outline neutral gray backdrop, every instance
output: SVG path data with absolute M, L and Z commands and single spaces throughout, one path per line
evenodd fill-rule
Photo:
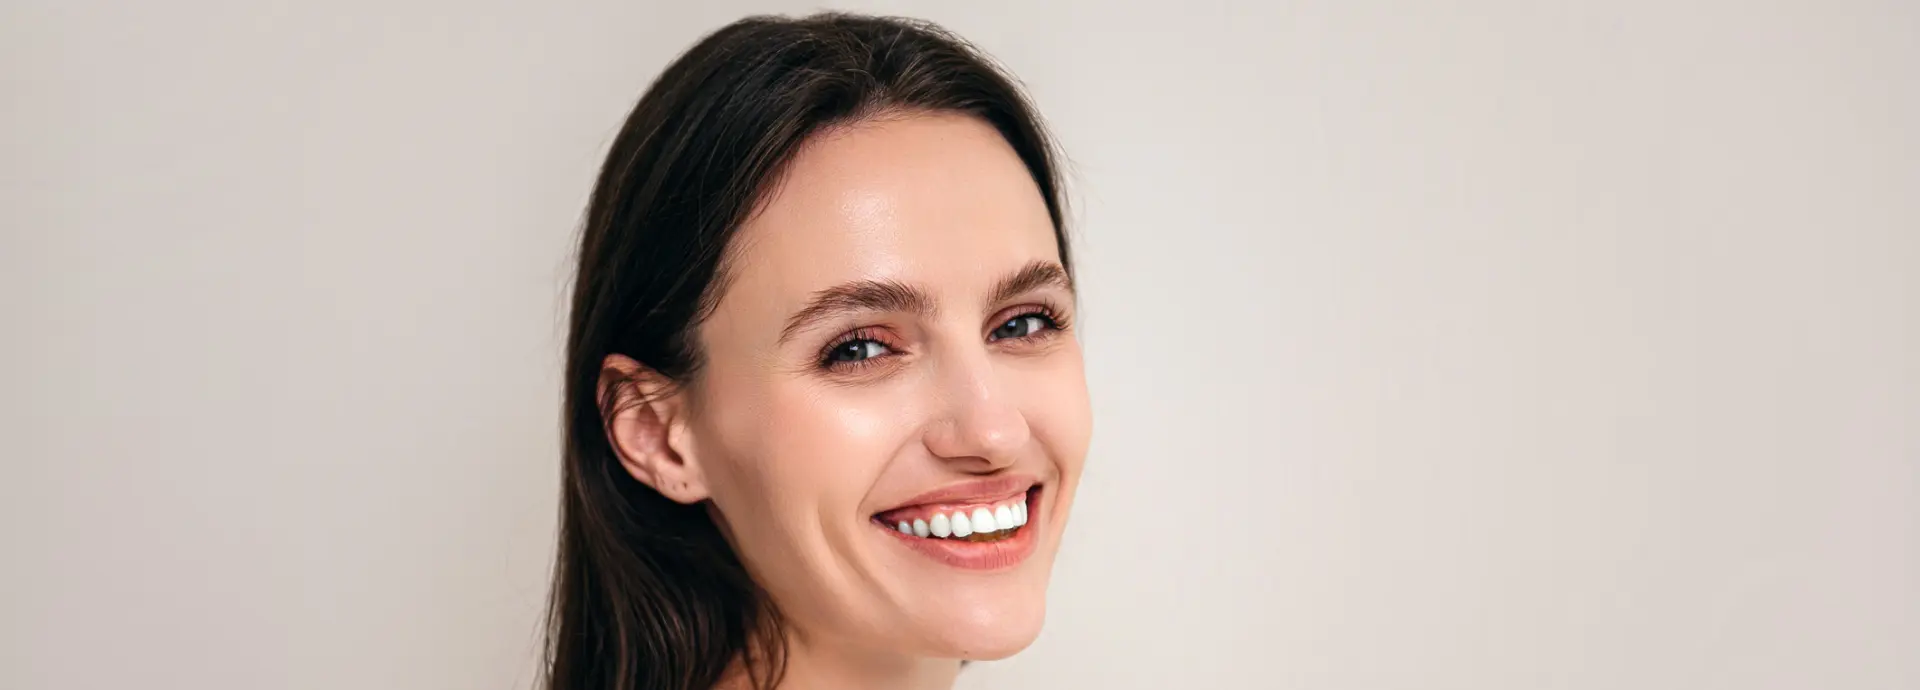
M 1025 79 L 1071 155 L 1097 438 L 1042 639 L 1020 657 L 967 670 L 964 688 L 1834 688 L 1920 688 L 1920 7 L 1900 2 L 1115 2 L 850 4 L 936 19 L 980 43 Z M 380 1 L 106 3 L 9 0 L 0 11 L 0 350 L 0 688 L 527 688 L 530 684 L 557 495 L 557 362 L 569 246 L 598 161 L 632 102 L 669 58 L 705 32 L 748 12 L 814 10 L 806 3 Z

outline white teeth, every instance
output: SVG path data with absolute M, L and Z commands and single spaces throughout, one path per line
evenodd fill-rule
M 966 510 L 957 510 L 950 513 L 935 513 L 925 518 L 899 521 L 894 527 L 901 533 L 923 538 L 965 538 L 973 534 L 990 534 L 1007 531 L 1026 525 L 1028 521 L 1028 508 L 1023 501 Z
M 984 533 L 990 533 L 998 531 L 999 527 L 992 512 L 985 508 L 979 508 L 974 511 L 971 516 L 972 525 L 975 532 Z

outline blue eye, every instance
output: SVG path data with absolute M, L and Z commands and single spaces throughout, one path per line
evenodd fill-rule
M 1044 315 L 1036 313 L 1031 313 L 1018 316 L 1008 320 L 992 331 L 991 336 L 994 340 L 1029 337 L 1053 325 L 1050 319 Z

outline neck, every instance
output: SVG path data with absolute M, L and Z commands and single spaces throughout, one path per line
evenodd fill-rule
M 785 669 L 777 690 L 811 690 L 822 689 L 951 690 L 961 665 L 959 660 L 912 656 L 860 648 L 833 640 L 793 633 L 789 638 Z M 752 690 L 751 681 L 742 664 L 738 661 L 716 690 Z

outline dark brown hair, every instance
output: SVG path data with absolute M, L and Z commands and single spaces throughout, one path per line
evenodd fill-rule
M 599 393 L 603 362 L 610 354 L 626 355 L 675 383 L 689 381 L 702 362 L 692 333 L 717 302 L 730 240 L 803 141 L 820 130 L 883 114 L 930 111 L 966 113 L 995 127 L 1023 161 L 1051 213 L 1063 265 L 1070 267 L 1053 147 L 1041 122 L 1014 82 L 964 41 L 927 22 L 833 13 L 800 18 L 751 17 L 720 28 L 677 58 L 640 98 L 610 149 L 585 215 L 575 279 L 565 373 L 563 498 L 558 550 L 548 620 L 546 685 L 552 690 L 705 690 L 717 683 L 730 664 L 750 653 L 754 684 L 770 688 L 784 672 L 785 645 L 777 612 L 754 583 L 702 505 L 679 505 L 632 478 L 622 467 L 604 431 L 618 390 Z

